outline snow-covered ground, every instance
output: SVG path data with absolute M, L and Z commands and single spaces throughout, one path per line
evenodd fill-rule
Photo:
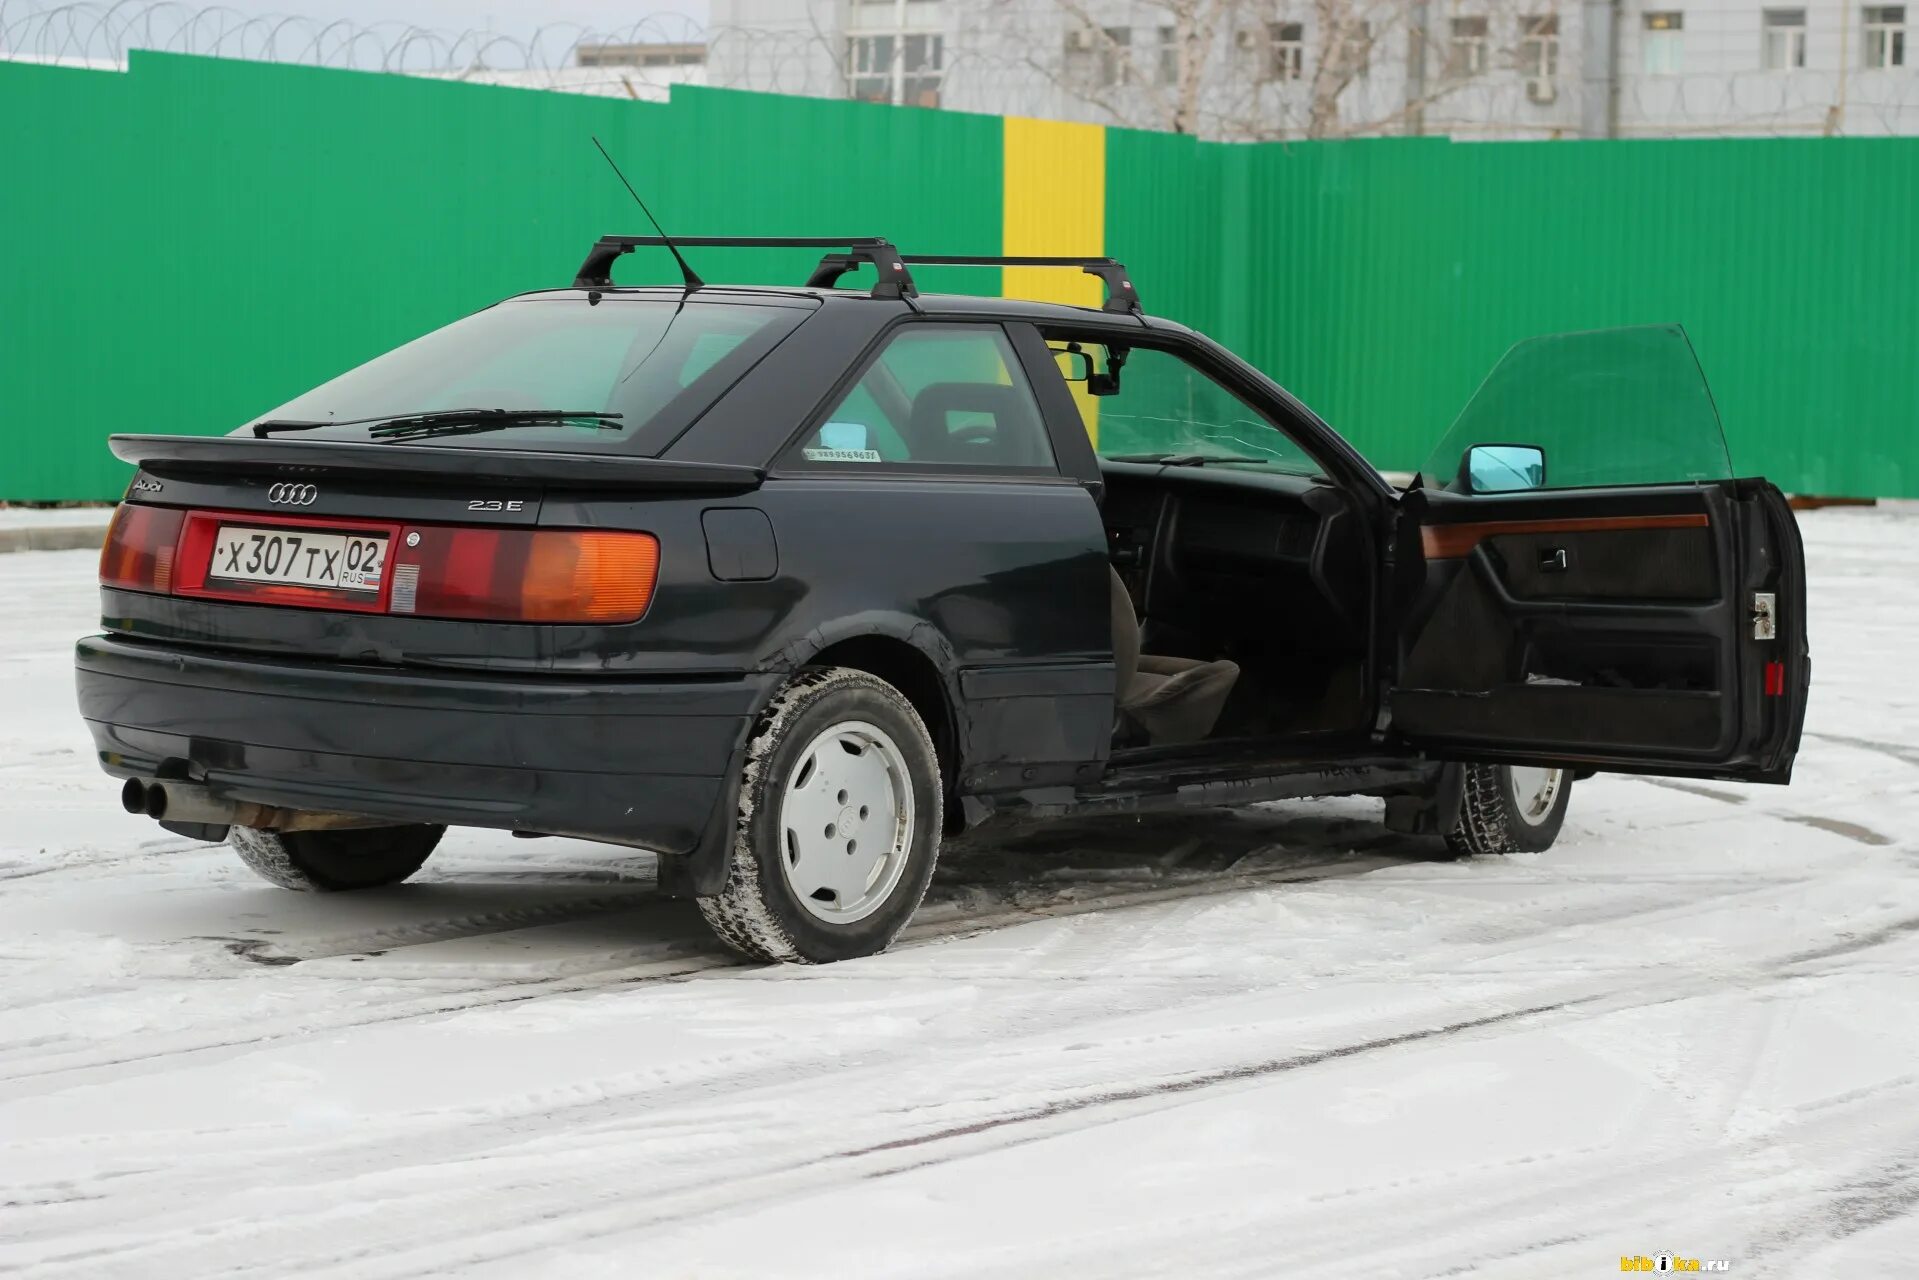
M 50 507 L 40 508 L 13 506 L 0 506 L 0 530 L 45 528 L 98 527 L 103 531 L 112 518 L 114 508 L 111 504 L 80 507 Z
M 1839 510 L 1809 515 L 1816 690 L 1798 781 L 1789 789 L 1604 778 L 1579 786 L 1561 844 L 1547 855 L 1453 863 L 1423 860 L 1376 825 L 1376 801 L 1321 802 L 1144 823 L 1088 823 L 948 857 L 921 920 L 890 955 L 815 970 L 732 965 L 683 907 L 653 897 L 648 859 L 578 843 L 453 832 L 417 883 L 365 896 L 307 897 L 259 884 L 223 849 L 195 846 L 121 813 L 72 709 L 68 647 L 95 611 L 90 552 L 0 556 L 0 1221 L 0 1269 L 49 1278 L 475 1274 L 482 1277 L 1601 1276 L 1635 1254 L 1730 1260 L 1733 1275 L 1919 1275 L 1919 836 L 1919 517 Z

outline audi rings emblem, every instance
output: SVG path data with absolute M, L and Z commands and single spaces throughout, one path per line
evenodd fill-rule
M 267 490 L 267 500 L 274 504 L 301 506 L 310 506 L 317 500 L 318 494 L 317 486 L 310 484 L 286 483 L 276 483 Z

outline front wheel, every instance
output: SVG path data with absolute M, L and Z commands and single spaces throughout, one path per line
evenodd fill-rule
M 1458 818 L 1446 837 L 1451 850 L 1458 856 L 1485 855 L 1543 851 L 1554 844 L 1566 815 L 1572 780 L 1569 769 L 1475 764 L 1465 766 L 1464 791 Z
M 942 795 L 936 750 L 918 713 L 893 686 L 865 672 L 844 668 L 807 668 L 792 680 L 762 714 L 747 745 L 729 876 L 720 895 L 698 899 L 699 910 L 724 943 L 750 958 L 780 962 L 817 963 L 870 955 L 883 950 L 912 917 L 930 883 L 942 829 Z

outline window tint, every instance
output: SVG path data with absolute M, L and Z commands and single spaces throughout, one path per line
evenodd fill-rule
M 897 331 L 868 371 L 789 460 L 799 465 L 857 466 L 892 462 L 951 466 L 965 469 L 1052 468 L 1055 461 L 1037 404 L 1004 331 L 992 325 L 909 325 Z
M 1533 338 L 1515 344 L 1492 370 L 1422 468 L 1425 486 L 1456 491 L 1501 491 L 1702 482 L 1732 477 L 1730 459 L 1711 394 L 1689 340 L 1679 326 L 1640 326 Z
M 608 296 L 597 307 L 580 298 L 531 298 L 501 303 L 396 348 L 271 411 L 260 419 L 342 422 L 308 433 L 307 437 L 366 440 L 369 424 L 343 425 L 349 421 L 461 408 L 593 410 L 622 414 L 617 423 L 605 427 L 556 424 L 433 439 L 434 446 L 529 449 L 656 451 L 669 442 L 811 313 L 804 307 L 699 301 L 679 302 Z
M 1253 407 L 1204 372 L 1178 356 L 1161 351 L 1135 347 L 1121 364 L 1119 391 L 1106 396 L 1075 395 L 1101 458 L 1122 458 L 1148 455 L 1197 454 L 1227 462 L 1239 460 L 1294 474 L 1317 475 L 1322 469 L 1290 438 Z M 1103 348 L 1090 347 L 1096 367 L 1103 372 L 1111 369 Z

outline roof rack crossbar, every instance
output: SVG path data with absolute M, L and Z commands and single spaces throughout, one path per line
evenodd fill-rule
M 832 289 L 844 275 L 870 264 L 880 276 L 871 293 L 876 298 L 910 298 L 919 293 L 907 265 L 1076 268 L 1101 280 L 1107 291 L 1102 310 L 1135 315 L 1143 310 L 1125 265 L 1109 257 L 1035 256 L 902 255 L 890 241 L 880 237 L 744 237 L 690 236 L 673 238 L 671 244 L 686 247 L 813 248 L 838 250 L 824 254 L 803 287 Z M 659 236 L 604 236 L 595 244 L 576 275 L 575 288 L 611 288 L 611 264 L 637 247 L 666 247 L 669 241 Z
M 1107 289 L 1102 309 L 1106 311 L 1133 314 L 1141 313 L 1142 309 L 1136 290 L 1124 265 L 1111 257 L 905 255 L 903 261 L 909 264 L 957 266 L 1044 267 L 1075 267 L 1101 280 Z
M 873 265 L 879 277 L 871 295 L 880 298 L 902 298 L 916 296 L 917 289 L 903 257 L 891 243 L 881 237 L 756 237 L 674 236 L 671 244 L 682 247 L 833 248 L 844 252 L 827 255 L 808 283 L 809 287 L 829 287 L 838 276 L 862 263 Z M 611 288 L 610 268 L 618 258 L 638 247 L 667 246 L 667 239 L 657 236 L 603 236 L 594 246 L 580 268 L 573 285 L 577 288 Z M 847 264 L 822 285 L 817 283 L 826 269 L 826 262 L 843 258 Z

